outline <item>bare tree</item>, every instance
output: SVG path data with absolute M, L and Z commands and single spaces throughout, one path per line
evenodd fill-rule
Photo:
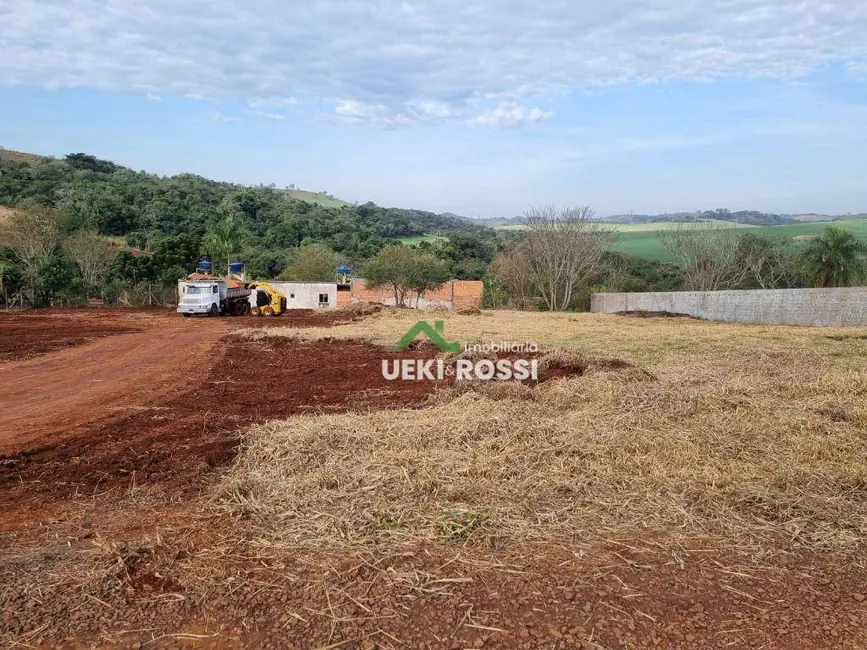
M 64 247 L 70 258 L 78 265 L 83 279 L 88 290 L 99 286 L 114 256 L 111 245 L 94 231 L 81 230 L 64 242 Z
M 680 222 L 672 228 L 661 233 L 660 240 L 664 248 L 676 258 L 684 268 L 686 289 L 701 291 L 712 291 L 737 287 L 743 281 L 748 271 L 739 261 L 738 246 L 738 237 L 732 229 L 702 222 Z
M 593 211 L 589 206 L 560 209 L 553 206 L 530 208 L 525 214 L 523 222 L 527 229 L 527 235 L 523 243 L 528 276 L 531 284 L 542 297 L 550 311 L 562 311 L 568 308 L 577 289 L 591 280 L 601 269 L 604 250 L 613 235 L 597 221 L 593 220 Z
M 497 255 L 492 262 L 491 267 L 492 273 L 504 283 L 509 305 L 523 309 L 526 305 L 526 299 L 530 286 L 527 263 L 520 244 Z
M 59 246 L 63 239 L 64 216 L 61 212 L 47 205 L 29 199 L 21 203 L 5 225 L 5 232 L 8 246 L 21 266 L 26 284 L 30 291 L 30 300 L 35 303 L 39 282 L 39 270 L 46 265 Z
M 783 283 L 789 273 L 791 264 L 788 255 L 779 241 L 765 236 L 748 233 L 740 236 L 738 243 L 738 255 L 740 262 L 744 266 L 748 276 L 759 288 L 764 289 L 774 288 Z

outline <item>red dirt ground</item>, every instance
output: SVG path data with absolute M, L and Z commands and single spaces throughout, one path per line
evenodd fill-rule
M 78 431 L 82 426 L 121 411 L 158 404 L 162 396 L 192 385 L 222 357 L 222 349 L 215 343 L 235 327 L 324 327 L 357 319 L 358 315 L 334 311 L 296 310 L 275 318 L 181 318 L 169 310 L 72 309 L 21 313 L 0 314 L 0 385 L 5 387 L 0 399 L 0 456 L 45 441 L 52 443 Z M 262 363 L 258 352 L 252 349 L 250 358 Z M 277 363 L 277 373 L 284 369 L 283 364 Z
M 214 343 L 229 331 L 226 319 L 189 320 L 170 317 L 161 312 L 145 311 L 141 313 L 122 312 L 115 318 L 127 327 L 111 327 L 112 313 L 96 309 L 91 315 L 80 309 L 71 313 L 48 316 L 36 313 L 12 317 L 13 327 L 25 331 L 31 350 L 56 348 L 59 332 L 79 337 L 81 344 L 29 359 L 0 364 L 0 383 L 4 388 L 0 401 L 0 454 L 48 442 L 54 443 L 89 423 L 149 403 L 174 390 L 187 373 L 207 372 Z M 99 331 L 101 337 L 88 341 L 86 336 L 78 333 Z M 45 346 L 32 338 L 44 331 Z M 45 321 L 60 321 L 49 328 L 41 329 Z M 4 315 L 0 319 L 4 325 L 8 317 Z M 134 321 L 139 328 L 130 327 Z
M 0 478 L 4 509 L 18 505 L 17 497 L 32 506 L 46 498 L 67 496 L 99 483 L 102 489 L 133 481 L 171 483 L 184 492 L 202 487 L 194 480 L 195 470 L 204 460 L 211 468 L 232 461 L 240 427 L 255 422 L 283 418 L 299 413 L 417 407 L 424 403 L 435 386 L 427 382 L 389 382 L 381 376 L 381 359 L 397 356 L 360 341 L 335 340 L 324 344 L 304 343 L 276 337 L 254 342 L 230 337 L 221 339 L 209 370 L 200 366 L 200 371 L 168 374 L 171 369 L 161 364 L 162 373 L 151 386 L 152 392 L 139 388 L 140 395 L 125 396 L 121 385 L 117 394 L 103 392 L 100 408 L 79 396 L 68 408 L 85 410 L 82 414 L 53 419 L 54 429 L 47 422 L 38 438 L 30 438 L 23 450 L 0 457 L 9 469 Z M 189 340 L 199 342 L 220 333 L 215 329 L 187 331 L 184 327 L 173 333 L 173 346 L 184 346 Z M 61 422 L 81 422 L 96 409 L 104 415 L 63 435 Z M 114 346 L 101 346 L 104 355 L 119 346 L 133 347 L 145 354 L 144 341 L 134 346 L 118 336 Z M 11 403 L 10 410 L 25 420 L 30 402 Z M 52 386 L 44 386 L 39 398 L 51 402 Z M 17 369 L 29 386 L 33 368 Z M 163 342 L 152 352 L 162 355 L 168 346 Z M 424 359 L 429 353 L 423 351 L 408 355 Z M 12 440 L 21 445 L 21 435 Z M 164 336 L 165 327 L 155 332 Z
M 689 544 L 650 538 L 581 544 L 564 538 L 541 545 L 510 540 L 493 549 L 457 543 L 404 546 L 397 540 L 366 548 L 265 550 L 245 536 L 245 522 L 215 513 L 202 496 L 231 459 L 244 424 L 306 412 L 412 407 L 423 404 L 434 387 L 424 382 L 385 382 L 378 369 L 385 351 L 353 340 L 308 344 L 275 338 L 253 343 L 231 336 L 238 326 L 316 326 L 348 320 L 345 314 L 295 314 L 273 319 L 185 319 L 159 311 L 70 310 L 0 317 L 0 331 L 25 331 L 32 359 L 0 362 L 0 642 L 11 647 L 426 648 L 504 647 L 509 648 L 867 648 L 867 563 L 862 555 L 807 552 L 781 544 L 778 550 L 730 547 L 698 539 Z M 436 350 L 421 345 L 408 354 L 428 359 Z M 0 344 L 0 354 L 18 345 L 14 336 Z
M 97 338 L 123 333 L 136 332 L 137 328 L 118 326 L 115 316 L 104 314 L 102 320 L 89 315 L 85 317 L 71 310 L 69 312 L 46 315 L 40 314 L 0 313 L 0 363 L 28 358 L 49 352 L 79 345 Z

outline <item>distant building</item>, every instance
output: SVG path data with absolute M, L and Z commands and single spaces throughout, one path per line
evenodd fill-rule
M 288 309 L 318 309 L 341 308 L 353 303 L 367 302 L 395 306 L 394 295 L 387 286 L 369 290 L 364 279 L 353 279 L 349 283 L 285 281 L 268 281 L 285 294 Z M 411 292 L 406 298 L 404 306 L 422 309 L 438 307 L 448 309 L 481 309 L 484 283 L 480 281 L 453 280 L 446 283 L 438 290 L 426 292 L 422 298 Z

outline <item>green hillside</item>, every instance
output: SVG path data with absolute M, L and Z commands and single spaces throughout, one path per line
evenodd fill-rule
M 413 244 L 440 239 L 448 240 L 433 252 L 453 278 L 480 280 L 496 250 L 497 232 L 466 219 L 419 210 L 383 207 L 370 202 L 357 206 L 323 193 L 219 182 L 188 173 L 167 177 L 134 170 L 81 152 L 53 158 L 0 150 L 0 260 L 14 281 L 4 282 L 14 292 L 24 279 L 21 256 L 10 249 L 10 216 L 14 208 L 54 223 L 61 241 L 81 233 L 108 256 L 101 286 L 84 287 L 77 264 L 59 244 L 40 263 L 40 301 L 46 303 L 60 295 L 80 297 L 86 291 L 129 291 L 145 282 L 171 288 L 178 278 L 193 270 L 204 254 L 216 254 L 204 236 L 230 217 L 242 234 L 243 243 L 233 257 L 246 263 L 249 277 L 272 278 L 282 273 L 301 248 L 316 243 L 333 253 L 335 259 L 359 270 L 382 249 L 398 240 Z
M 316 192 L 294 189 L 296 190 L 285 190 L 285 194 L 294 199 L 316 204 L 326 207 L 340 207 L 352 205 L 350 203 L 334 197 L 322 192 Z

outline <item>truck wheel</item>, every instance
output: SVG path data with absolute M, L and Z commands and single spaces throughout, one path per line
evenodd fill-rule
M 215 317 L 219 315 L 219 309 L 217 305 L 213 303 L 208 313 L 209 317 Z
M 253 316 L 259 316 L 260 314 L 260 308 L 255 306 L 250 309 L 250 314 Z
M 249 315 L 250 311 L 250 307 L 249 303 L 244 303 L 242 304 L 241 309 L 241 316 L 245 316 Z
M 267 317 L 269 317 L 273 315 L 273 310 L 270 306 L 266 306 L 262 308 L 262 314 Z

